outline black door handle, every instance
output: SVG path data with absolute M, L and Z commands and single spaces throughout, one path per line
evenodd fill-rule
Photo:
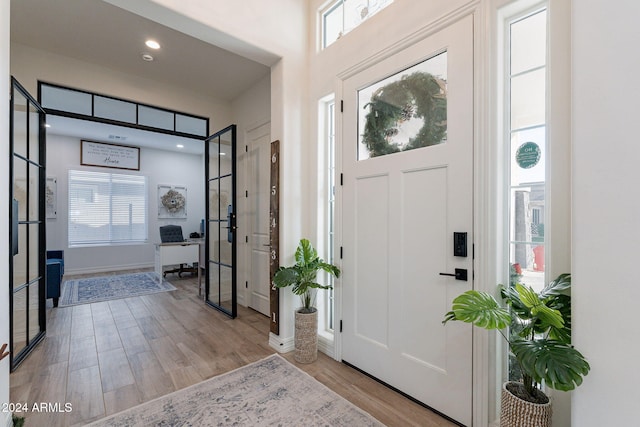
M 455 274 L 447 273 L 438 273 L 443 276 L 448 276 L 455 277 L 456 280 L 467 281 L 468 281 L 468 276 L 467 269 L 462 269 L 456 268 L 455 270 Z

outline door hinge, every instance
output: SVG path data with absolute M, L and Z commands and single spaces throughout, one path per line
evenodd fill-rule
M 341 245 L 340 250 L 340 259 L 344 258 L 343 257 L 343 248 Z
M 339 325 L 339 332 L 342 333 L 343 329 L 343 324 L 342 320 L 340 320 Z
M 342 113 L 344 110 L 344 102 L 342 99 L 340 102 L 340 112 Z
M 475 258 L 475 244 L 472 244 L 472 260 L 476 259 Z
M 340 185 L 343 186 L 343 173 L 340 173 Z

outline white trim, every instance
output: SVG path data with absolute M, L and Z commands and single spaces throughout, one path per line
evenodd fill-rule
M 271 333 L 269 335 L 269 345 L 279 353 L 287 353 L 295 349 L 295 341 L 293 336 L 283 339 L 279 336 Z
M 336 341 L 331 337 L 327 336 L 328 334 L 322 335 L 324 334 L 318 334 L 318 350 L 330 357 L 334 359 L 336 358 L 335 347 L 334 342 Z
M 12 413 L 8 412 L 7 412 L 5 413 L 4 414 L 5 420 L 4 425 L 7 427 L 13 427 L 13 422 Z
M 496 266 L 494 255 L 496 254 L 495 225 L 490 219 L 495 218 L 498 210 L 495 202 L 496 188 L 495 145 L 490 143 L 492 129 L 491 123 L 492 111 L 492 85 L 488 84 L 491 74 L 491 63 L 490 59 L 491 43 L 485 35 L 494 33 L 486 30 L 490 27 L 491 14 L 487 7 L 478 7 L 474 12 L 474 134 L 473 214 L 474 274 L 473 286 L 475 290 L 492 292 L 495 288 Z M 472 364 L 472 426 L 485 427 L 493 416 L 491 408 L 493 399 L 491 391 L 495 386 L 492 375 L 496 354 L 493 350 L 493 336 L 485 330 L 473 327 Z

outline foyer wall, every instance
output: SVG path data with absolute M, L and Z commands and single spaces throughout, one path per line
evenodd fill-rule
M 592 369 L 582 385 L 573 393 L 573 426 L 581 427 L 638 425 L 637 386 L 640 376 L 636 367 L 640 346 L 638 341 L 636 304 L 640 299 L 640 292 L 634 267 L 638 263 L 640 234 L 640 203 L 637 174 L 640 149 L 635 130 L 640 94 L 637 72 L 640 67 L 640 57 L 636 54 L 640 31 L 636 18 L 640 15 L 640 3 L 630 0 L 605 2 L 574 0 L 572 4 L 572 98 L 573 112 L 572 193 L 573 287 L 573 342 L 588 359 Z

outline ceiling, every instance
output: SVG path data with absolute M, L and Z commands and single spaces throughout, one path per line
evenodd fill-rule
M 269 73 L 269 67 L 179 32 L 100 0 L 11 0 L 11 41 L 95 64 L 121 72 L 160 82 L 214 98 L 229 101 L 234 99 Z M 128 139 L 122 143 L 145 146 L 145 140 L 150 140 L 148 133 L 129 128 L 111 129 L 108 125 L 99 126 L 91 122 L 57 118 L 48 131 L 75 136 L 81 131 L 86 132 L 96 125 L 92 135 L 82 134 L 89 139 L 109 141 L 108 135 L 124 134 Z M 143 44 L 149 37 L 159 42 L 162 49 L 153 51 Z M 155 59 L 151 62 L 142 60 L 141 53 L 150 53 Z M 168 139 L 160 134 L 152 134 L 156 147 L 159 139 Z M 165 149 L 175 149 L 175 141 L 165 143 Z M 187 140 L 187 145 L 194 144 L 194 140 Z M 198 149 L 201 153 L 201 144 L 198 140 Z

